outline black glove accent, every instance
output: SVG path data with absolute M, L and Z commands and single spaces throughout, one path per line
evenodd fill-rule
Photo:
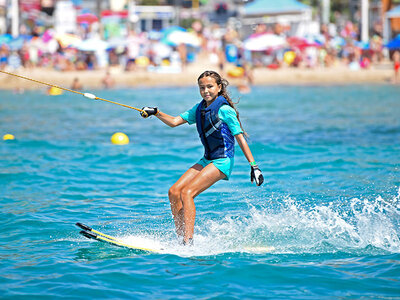
M 156 107 L 143 107 L 142 110 L 144 111 L 140 112 L 140 114 L 143 118 L 147 118 L 153 115 L 157 115 L 159 111 L 160 110 Z
M 251 165 L 251 171 L 250 176 L 252 184 L 255 180 L 256 185 L 259 186 L 264 182 L 264 178 L 261 171 L 258 167 L 257 165 L 253 165 L 252 167 Z

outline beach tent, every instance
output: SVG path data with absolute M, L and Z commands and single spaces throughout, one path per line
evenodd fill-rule
M 253 2 L 249 3 L 244 6 L 244 16 L 255 15 L 267 15 L 289 13 L 301 13 L 305 11 L 308 11 L 312 8 L 295 0 L 278 0 L 280 1 L 272 0 L 254 0 Z
M 386 17 L 389 18 L 400 18 L 400 5 L 390 10 L 386 13 Z
M 292 29 L 291 35 L 299 35 L 307 33 L 309 25 L 312 21 L 312 8 L 296 0 L 255 0 L 243 6 L 245 7 L 240 15 L 242 24 L 250 28 L 244 28 L 245 35 L 246 35 L 251 33 L 251 28 L 256 24 L 273 24 L 277 23 L 286 24 L 290 24 Z
M 383 38 L 384 42 L 387 43 L 391 37 L 392 33 L 391 32 L 390 19 L 399 18 L 400 18 L 400 5 L 386 12 L 384 19 L 384 23 Z

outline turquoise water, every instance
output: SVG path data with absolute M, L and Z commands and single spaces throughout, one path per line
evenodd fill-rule
M 195 199 L 197 210 L 194 248 L 184 248 L 177 243 L 167 197 L 168 189 L 184 171 L 201 157 L 202 151 L 195 126 L 167 127 L 156 119 L 142 119 L 137 112 L 104 102 L 92 101 L 74 94 L 51 97 L 41 92 L 0 92 L 0 134 L 12 133 L 17 140 L 0 142 L 0 218 L 2 226 L 0 244 L 0 298 L 82 298 L 229 299 L 255 298 L 308 299 L 335 298 L 400 299 L 400 178 L 400 117 L 399 87 L 386 85 L 366 86 L 275 86 L 254 88 L 251 94 L 241 96 L 232 88 L 232 97 L 240 99 L 239 108 L 243 124 L 250 135 L 250 147 L 265 177 L 265 184 L 258 188 L 249 183 L 249 167 L 241 151 L 237 148 L 235 166 L 230 182 L 221 181 Z M 134 106 L 157 105 L 165 112 L 175 115 L 193 106 L 199 99 L 197 88 L 94 91 L 97 96 Z M 165 248 L 165 254 L 140 253 L 86 239 L 79 235 L 75 222 L 81 222 L 130 242 L 140 240 L 143 245 Z M 132 141 L 128 146 L 117 146 L 110 143 L 111 134 L 120 131 L 126 133 Z M 275 247 L 267 252 L 253 250 L 265 246 Z

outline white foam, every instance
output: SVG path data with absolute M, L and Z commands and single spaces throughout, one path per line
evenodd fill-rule
M 400 253 L 400 188 L 398 194 L 394 197 L 386 200 L 381 197 L 377 197 L 371 200 L 355 198 L 322 205 L 307 203 L 288 197 L 281 199 L 273 199 L 266 205 L 257 207 L 250 205 L 249 213 L 245 216 L 228 215 L 221 219 L 204 221 L 195 227 L 194 246 L 187 247 L 180 245 L 173 231 L 159 236 L 123 236 L 125 242 L 152 249 L 164 249 L 160 252 L 184 256 L 209 256 L 227 253 L 312 253 L 324 253 L 347 252 L 351 253 L 360 252 L 366 254 L 380 252 Z

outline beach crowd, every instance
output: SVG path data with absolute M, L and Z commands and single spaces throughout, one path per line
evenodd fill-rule
M 195 63 L 199 56 L 205 57 L 221 71 L 226 71 L 231 77 L 246 77 L 251 84 L 252 79 L 251 70 L 258 68 L 278 69 L 284 67 L 303 68 L 330 67 L 336 64 L 343 64 L 353 70 L 370 68 L 372 64 L 377 64 L 382 61 L 384 48 L 380 26 L 376 25 L 368 43 L 361 42 L 358 26 L 349 21 L 340 26 L 332 24 L 330 26 L 322 25 L 319 33 L 312 36 L 294 36 L 289 34 L 290 28 L 280 24 L 269 25 L 261 24 L 254 26 L 253 33 L 245 37 L 241 36 L 237 30 L 229 26 L 225 28 L 218 25 L 205 26 L 196 20 L 189 29 L 173 26 L 158 32 L 146 32 L 138 33 L 133 30 L 128 30 L 125 36 L 110 38 L 106 40 L 101 39 L 98 28 L 94 31 L 92 24 L 82 26 L 77 34 L 58 34 L 51 28 L 35 27 L 30 31 L 23 27 L 19 37 L 13 38 L 8 34 L 0 36 L 0 70 L 16 71 L 21 68 L 50 68 L 61 71 L 74 71 L 104 69 L 109 67 L 118 66 L 128 72 L 139 69 L 154 72 L 172 73 L 184 71 L 189 64 Z

